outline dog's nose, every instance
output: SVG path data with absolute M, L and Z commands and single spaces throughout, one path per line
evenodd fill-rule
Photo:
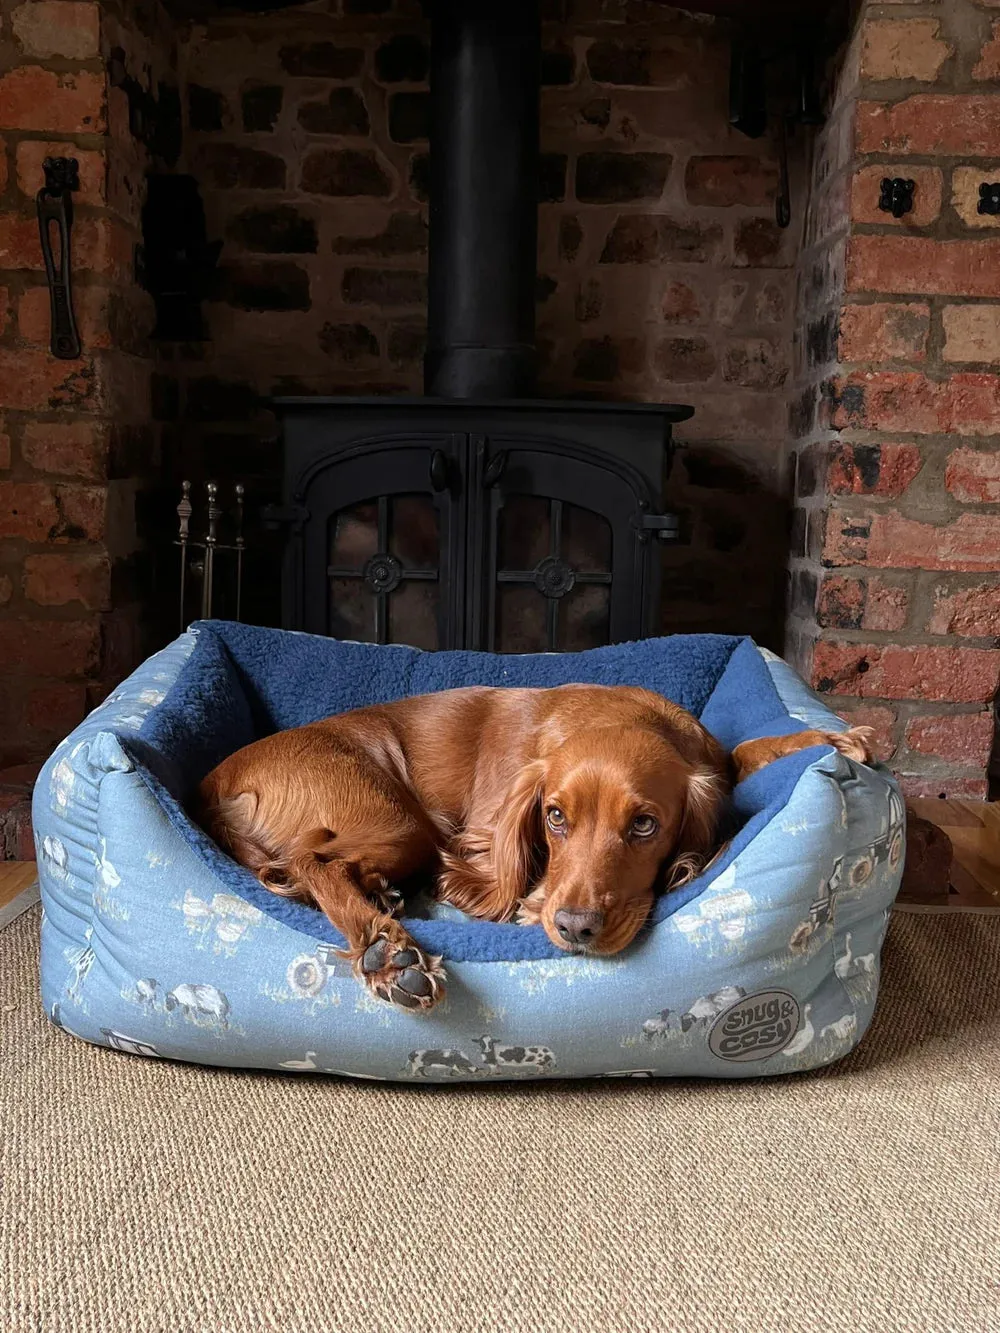
M 561 908 L 554 914 L 554 922 L 557 930 L 562 939 L 568 943 L 584 945 L 592 943 L 599 934 L 604 922 L 604 915 L 602 911 L 571 908 Z

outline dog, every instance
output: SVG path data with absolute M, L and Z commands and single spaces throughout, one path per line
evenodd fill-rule
M 645 924 L 659 889 L 679 886 L 699 874 L 717 852 L 717 827 L 723 802 L 734 784 L 781 756 L 812 745 L 830 745 L 859 762 L 871 762 L 869 728 L 855 728 L 841 734 L 813 731 L 746 742 L 729 754 L 692 715 L 660 695 L 638 687 L 567 685 L 540 689 L 464 688 L 363 708 L 263 738 L 228 757 L 200 783 L 194 815 L 211 837 L 271 891 L 316 904 L 345 937 L 354 972 L 376 997 L 410 1011 L 429 1010 L 445 992 L 441 961 L 420 949 L 396 918 L 400 884 L 421 872 L 435 873 L 439 898 L 480 919 L 540 924 L 555 945 L 570 953 L 613 955 L 628 947 Z

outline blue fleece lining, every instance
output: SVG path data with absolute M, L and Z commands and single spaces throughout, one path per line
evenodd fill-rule
M 262 736 L 366 704 L 473 684 L 501 686 L 550 686 L 572 682 L 641 685 L 657 691 L 694 713 L 728 750 L 747 739 L 804 731 L 804 724 L 790 717 L 752 640 L 732 636 L 686 635 L 612 646 L 574 654 L 509 656 L 464 652 L 423 653 L 415 649 L 358 644 L 222 622 L 200 622 L 196 645 L 162 704 L 152 710 L 137 736 L 120 738 L 173 827 L 225 887 L 272 917 L 317 940 L 343 945 L 343 938 L 317 909 L 271 894 L 246 870 L 231 860 L 186 816 L 182 804 L 206 773 L 228 754 Z M 725 832 L 733 841 L 709 872 L 682 888 L 660 897 L 651 918 L 655 925 L 698 896 L 785 806 L 800 776 L 824 752 L 814 747 L 779 760 L 740 785 L 733 794 Z M 511 961 L 563 957 L 540 927 L 408 918 L 405 924 L 422 948 L 455 961 Z

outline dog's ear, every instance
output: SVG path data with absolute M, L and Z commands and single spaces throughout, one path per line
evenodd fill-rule
M 530 891 L 532 879 L 537 870 L 543 836 L 541 816 L 541 807 L 546 771 L 545 761 L 536 760 L 524 767 L 515 778 L 502 803 L 494 832 L 492 854 L 493 867 L 501 898 L 513 905 Z
M 666 887 L 670 889 L 680 887 L 701 873 L 711 856 L 716 838 L 719 819 L 725 794 L 725 784 L 719 773 L 708 767 L 696 767 L 691 771 L 687 783 L 684 814 L 676 845 L 666 875 Z

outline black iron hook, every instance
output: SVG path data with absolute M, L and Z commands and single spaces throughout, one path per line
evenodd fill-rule
M 79 166 L 76 158 L 46 158 L 43 163 L 46 183 L 36 196 L 41 244 L 50 295 L 50 347 L 52 355 L 60 359 L 78 359 L 81 355 L 81 344 L 73 310 L 71 278 L 72 271 L 70 242 L 73 216 L 71 191 L 79 189 Z M 58 244 L 58 257 L 53 250 L 52 226 L 55 227 Z

